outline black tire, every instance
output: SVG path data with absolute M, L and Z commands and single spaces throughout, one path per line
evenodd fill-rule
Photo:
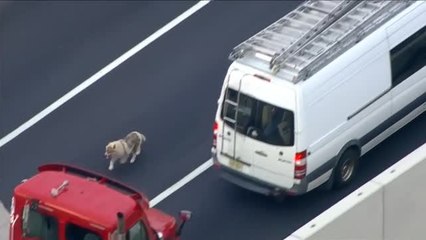
M 350 183 L 356 175 L 358 169 L 360 153 L 354 148 L 350 148 L 345 151 L 341 156 L 333 172 L 333 182 L 334 188 L 340 188 Z

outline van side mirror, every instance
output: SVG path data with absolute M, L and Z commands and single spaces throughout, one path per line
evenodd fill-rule
M 188 220 L 190 220 L 192 213 L 190 211 L 186 210 L 181 210 L 179 214 L 180 222 L 180 224 L 177 229 L 176 234 L 178 236 L 180 236 L 182 232 L 183 227 Z

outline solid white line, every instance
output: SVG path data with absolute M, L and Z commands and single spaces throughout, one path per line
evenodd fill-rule
M 0 148 L 18 136 L 32 126 L 75 96 L 79 93 L 87 88 L 111 71 L 131 57 L 154 41 L 177 25 L 209 3 L 211 1 L 199 1 L 199 2 L 164 26 L 155 32 L 147 38 L 125 53 L 89 78 L 76 87 L 59 99 L 43 110 L 23 124 L 13 131 L 5 136 L 0 140 Z
M 150 201 L 150 207 L 153 207 L 159 203 L 189 182 L 205 171 L 213 165 L 213 162 L 211 158 L 190 173 L 167 189 L 154 198 Z

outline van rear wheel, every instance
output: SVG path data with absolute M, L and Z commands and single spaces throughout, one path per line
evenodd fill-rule
M 351 182 L 354 177 L 355 177 L 358 167 L 359 157 L 359 153 L 355 149 L 351 148 L 347 150 L 341 155 L 341 156 L 337 165 L 334 171 L 334 184 L 336 188 L 339 188 L 344 186 Z

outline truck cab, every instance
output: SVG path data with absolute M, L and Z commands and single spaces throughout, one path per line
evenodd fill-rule
M 29 179 L 25 180 L 14 189 L 11 206 L 10 240 L 146 240 L 163 239 L 178 240 L 183 226 L 192 214 L 188 211 L 181 211 L 179 224 L 175 218 L 157 209 L 149 207 L 149 201 L 143 194 L 123 184 L 98 174 L 72 166 L 59 164 L 49 164 L 38 167 L 38 173 Z

